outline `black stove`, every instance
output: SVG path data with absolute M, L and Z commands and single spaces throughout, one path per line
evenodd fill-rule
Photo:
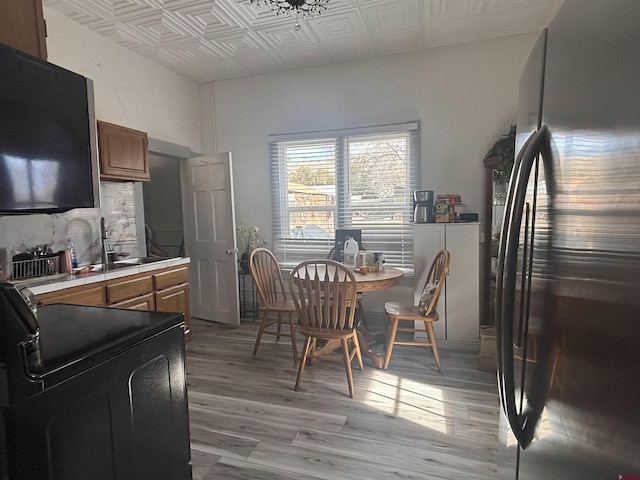
M 0 282 L 0 480 L 32 479 L 70 480 L 103 479 L 191 479 L 184 337 L 184 319 L 182 314 L 60 304 L 39 307 L 35 315 L 12 284 Z

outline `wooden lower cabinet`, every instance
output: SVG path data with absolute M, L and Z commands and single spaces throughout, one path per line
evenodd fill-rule
M 157 311 L 172 312 L 185 312 L 185 323 L 187 327 L 185 334 L 186 339 L 189 340 L 191 335 L 189 309 L 189 293 L 188 284 L 184 284 L 165 289 L 155 293 L 155 305 Z
M 38 295 L 39 302 L 43 305 L 54 303 L 65 303 L 83 305 L 106 306 L 129 309 L 184 313 L 186 327 L 185 340 L 189 340 L 191 335 L 190 324 L 188 271 L 188 265 L 181 265 L 157 270 L 135 274 L 99 282 L 73 287 Z
M 155 293 L 155 300 L 156 308 L 158 311 L 171 312 L 180 312 L 188 309 L 187 301 L 188 297 L 188 285 L 181 285 L 170 288 Z
M 185 334 L 187 340 L 189 340 L 191 335 L 190 322 L 189 295 L 188 272 L 188 267 L 185 265 L 180 268 L 168 269 L 154 273 L 155 299 L 156 310 L 168 312 L 183 312 L 185 315 L 185 323 L 187 327 Z

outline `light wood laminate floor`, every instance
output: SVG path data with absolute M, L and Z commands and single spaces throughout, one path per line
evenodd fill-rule
M 299 392 L 293 390 L 296 372 L 288 339 L 263 338 L 257 358 L 251 356 L 259 322 L 248 321 L 237 328 L 193 319 L 192 338 L 187 347 L 187 368 L 193 475 L 194 480 L 231 479 L 453 479 L 471 478 L 479 480 L 496 478 L 497 429 L 499 404 L 494 375 L 477 370 L 477 354 L 441 349 L 442 374 L 438 373 L 431 353 L 420 347 L 395 346 L 389 371 L 375 369 L 365 358 L 365 370 L 359 371 L 354 360 L 355 399 L 349 398 L 344 366 L 337 362 L 317 362 L 306 368 Z

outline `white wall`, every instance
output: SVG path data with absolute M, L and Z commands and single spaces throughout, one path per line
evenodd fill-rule
M 492 145 L 516 120 L 517 91 L 521 71 L 538 35 L 529 34 L 477 43 L 411 53 L 216 82 L 212 87 L 215 120 L 214 139 L 206 140 L 220 152 L 231 151 L 233 158 L 236 216 L 238 224 L 256 224 L 266 240 L 272 242 L 270 176 L 268 138 L 270 134 L 305 132 L 395 123 L 417 120 L 421 121 L 421 187 L 431 189 L 438 193 L 460 193 L 470 212 L 482 212 L 483 184 L 483 157 Z M 406 278 L 399 287 L 381 292 L 368 292 L 365 304 L 368 318 L 384 315 L 384 302 L 390 300 L 412 302 L 413 278 Z
M 47 40 L 48 60 L 92 79 L 94 83 L 96 118 L 147 132 L 151 137 L 189 147 L 195 151 L 201 151 L 201 136 L 198 85 L 190 80 L 95 33 L 73 21 L 46 5 L 43 12 L 47 23 Z
M 482 158 L 497 138 L 506 133 L 515 119 L 519 76 L 537 35 L 530 34 L 466 45 L 440 48 L 433 50 L 221 81 L 213 83 L 215 123 L 215 144 L 218 151 L 232 151 L 233 158 L 236 216 L 239 223 L 258 225 L 268 241 L 272 238 L 268 134 L 303 132 L 421 120 L 421 186 L 442 193 L 459 193 L 471 212 L 481 212 L 483 167 Z

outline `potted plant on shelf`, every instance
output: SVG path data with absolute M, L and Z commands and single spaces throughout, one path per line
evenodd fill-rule
M 267 244 L 266 242 L 260 238 L 258 226 L 248 225 L 241 225 L 236 228 L 238 236 L 238 245 L 242 252 L 239 262 L 241 270 L 245 273 L 250 273 L 249 262 L 249 258 L 250 254 L 254 249 Z
M 500 137 L 486 154 L 484 158 L 496 157 L 498 161 L 496 166 L 493 170 L 492 176 L 494 185 L 494 203 L 498 202 L 503 204 L 506 199 L 506 186 L 510 180 L 511 174 L 513 168 L 515 151 L 516 124 L 512 124 L 508 133 Z

